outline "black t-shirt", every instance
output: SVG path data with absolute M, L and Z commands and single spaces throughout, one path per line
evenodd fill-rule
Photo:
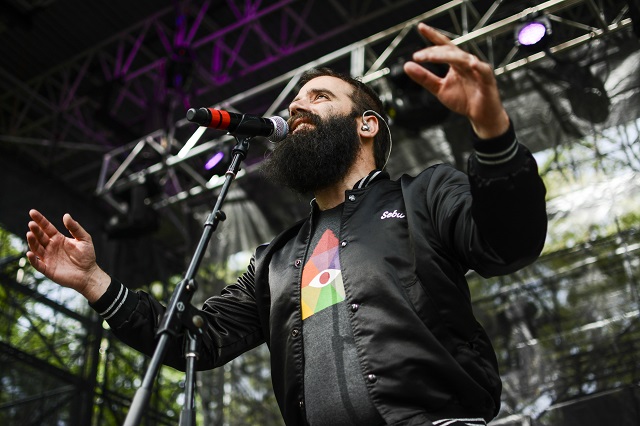
M 339 233 L 342 205 L 319 214 L 303 271 L 301 287 L 302 300 L 303 332 L 305 361 L 304 386 L 307 418 L 311 426 L 324 425 L 336 426 L 360 424 L 375 425 L 384 425 L 383 420 L 371 403 L 365 384 L 363 372 L 358 360 L 352 332 L 348 318 L 348 307 L 346 303 L 339 254 Z

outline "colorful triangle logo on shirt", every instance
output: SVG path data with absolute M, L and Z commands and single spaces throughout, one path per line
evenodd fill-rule
M 320 311 L 344 300 L 345 296 L 338 251 L 339 242 L 332 230 L 326 230 L 314 250 L 311 256 L 305 265 L 303 270 L 301 288 L 302 298 L 301 302 L 302 316 L 303 320 Z

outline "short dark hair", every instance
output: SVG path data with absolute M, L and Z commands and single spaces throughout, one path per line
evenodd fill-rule
M 351 85 L 354 89 L 350 96 L 355 106 L 356 113 L 360 115 L 367 110 L 373 110 L 383 118 L 386 123 L 381 123 L 380 128 L 374 139 L 374 156 L 376 168 L 381 169 L 385 166 L 386 161 L 390 147 L 390 134 L 386 128 L 388 121 L 385 113 L 383 104 L 378 95 L 370 86 L 357 79 L 341 73 L 337 72 L 329 68 L 324 67 L 307 70 L 302 74 L 299 83 L 301 86 L 318 77 L 325 76 L 335 77 L 344 81 Z

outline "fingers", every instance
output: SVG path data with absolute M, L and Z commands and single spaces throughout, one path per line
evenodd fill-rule
M 33 220 L 28 225 L 30 230 L 33 234 L 34 241 L 45 247 L 47 246 L 51 238 L 59 234 L 58 229 L 45 217 L 41 213 L 34 209 L 29 211 L 30 216 Z M 67 213 L 63 217 L 63 223 L 65 227 L 76 240 L 87 241 L 91 239 L 90 234 L 76 221 Z
M 72 236 L 77 240 L 84 241 L 90 241 L 91 237 L 89 233 L 76 221 L 72 218 L 70 214 L 66 213 L 63 217 L 63 223 Z
M 37 223 L 31 220 L 28 224 L 29 231 L 27 235 L 28 242 L 30 242 L 30 247 L 32 243 L 35 247 L 39 246 L 46 247 L 50 241 L 49 237 Z
M 27 259 L 30 263 L 37 271 L 42 273 L 45 274 L 46 270 L 46 265 L 36 254 L 31 251 L 26 252 Z
M 415 82 L 425 88 L 433 94 L 437 94 L 440 84 L 441 78 L 440 78 L 425 68 L 414 62 L 408 62 L 404 64 L 404 70 L 407 75 Z
M 49 243 L 51 237 L 43 229 L 48 228 L 50 233 L 54 234 L 58 232 L 49 221 L 41 214 L 36 210 L 31 210 L 29 214 L 33 220 L 28 223 L 27 242 L 33 256 L 27 256 L 29 261 L 39 270 L 37 266 L 37 257 L 42 258 L 44 257 L 46 247 Z M 52 227 L 54 231 L 50 231 Z
M 39 257 L 43 257 L 46 248 L 49 244 L 52 238 L 53 238 L 60 233 L 55 226 L 38 211 L 32 208 L 29 212 L 29 214 L 32 219 L 28 224 L 29 231 L 27 234 L 27 241 L 31 250 Z
M 481 61 L 474 55 L 464 51 L 453 45 L 447 45 L 445 46 L 434 46 L 423 49 L 414 53 L 413 58 L 414 62 L 425 62 L 447 64 L 462 72 L 472 72 L 476 71 L 482 74 L 491 74 L 492 71 L 489 65 Z
M 493 71 L 489 65 L 479 59 L 474 55 L 463 50 L 454 44 L 448 37 L 434 29 L 422 23 L 418 25 L 419 32 L 435 44 L 433 46 L 427 47 L 414 53 L 413 58 L 414 62 L 430 62 L 447 64 L 463 72 L 469 72 L 478 71 L 483 79 L 492 77 Z
M 44 274 L 46 270 L 46 265 L 42 260 L 45 256 L 46 251 L 45 247 L 49 244 L 50 238 L 43 229 L 43 227 L 52 226 L 37 210 L 31 210 L 29 214 L 33 220 L 28 223 L 27 241 L 30 251 L 26 252 L 27 259 L 36 270 Z
M 45 249 L 45 245 L 38 237 L 36 232 L 30 230 L 27 234 L 27 241 L 29 248 L 34 254 L 35 256 L 44 257 Z M 32 224 L 34 222 L 30 222 L 30 229 Z
M 452 41 L 448 37 L 431 27 L 421 22 L 418 25 L 418 29 L 419 33 L 436 45 L 453 45 Z
M 33 220 L 28 223 L 29 230 L 26 235 L 28 244 L 30 251 L 26 252 L 27 259 L 36 270 L 43 273 L 47 266 L 39 259 L 44 257 L 45 249 L 44 247 L 48 244 L 49 238 L 38 223 L 43 223 L 44 215 L 43 217 L 37 210 L 30 210 L 29 215 Z
M 38 211 L 34 209 L 29 210 L 29 214 L 32 219 L 42 231 L 49 237 L 55 236 L 58 232 L 57 228 L 45 217 Z

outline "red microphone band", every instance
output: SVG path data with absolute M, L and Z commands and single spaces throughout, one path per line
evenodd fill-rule
M 231 116 L 227 111 L 210 108 L 207 108 L 211 115 L 211 121 L 208 127 L 216 128 L 222 130 L 227 129 L 230 124 L 231 120 Z

